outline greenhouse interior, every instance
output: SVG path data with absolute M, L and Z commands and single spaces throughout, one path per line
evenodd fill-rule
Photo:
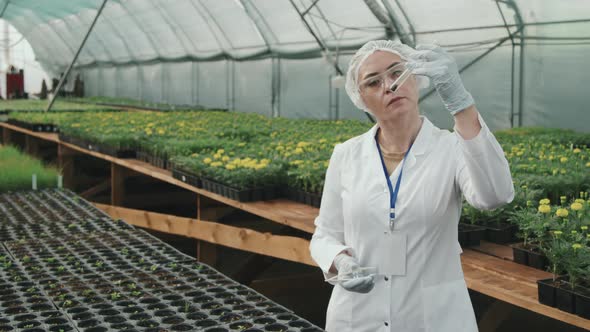
M 449 0 L 0 0 L 0 331 L 290 331 L 384 331 L 439 332 L 590 331 L 590 95 L 584 81 L 590 78 L 590 3 L 586 0 Z

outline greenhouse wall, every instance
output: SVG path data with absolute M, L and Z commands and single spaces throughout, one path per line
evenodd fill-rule
M 49 8 L 33 0 L 18 4 L 0 0 L 5 9 L 3 15 L 31 44 L 37 59 L 51 76 L 58 77 L 70 64 L 94 19 L 98 18 L 73 68 L 83 72 L 87 95 L 131 98 L 151 102 L 188 105 L 293 118 L 334 119 L 366 119 L 363 112 L 354 108 L 343 88 L 332 85 L 332 78 L 339 72 L 345 72 L 352 53 L 368 40 L 389 38 L 414 44 L 437 43 L 456 57 L 460 69 L 469 64 L 462 74 L 466 88 L 474 95 L 478 108 L 492 129 L 522 126 L 547 126 L 589 131 L 590 113 L 585 110 L 590 101 L 585 84 L 586 65 L 590 55 L 590 7 L 587 0 L 571 0 L 566 3 L 541 0 L 473 1 L 393 0 L 360 1 L 346 0 L 272 0 L 171 0 L 166 2 L 137 0 L 108 1 L 102 12 L 100 0 L 56 1 Z M 453 123 L 437 97 L 427 89 L 420 110 L 441 127 L 450 127 Z M 76 78 L 71 74 L 68 83 Z
M 334 119 L 367 119 L 365 115 L 352 104 L 344 89 L 332 86 L 331 79 L 336 74 L 323 58 L 301 59 L 268 59 L 241 61 L 194 61 L 153 63 L 141 65 L 105 66 L 85 69 L 83 73 L 87 96 L 106 96 L 132 98 L 152 102 L 226 109 L 233 111 L 255 113 L 293 118 Z M 590 57 L 590 46 L 567 46 L 567 54 L 562 47 L 529 45 L 525 50 L 525 57 L 522 125 L 569 128 L 581 131 L 589 131 L 590 113 L 586 111 L 589 99 L 585 86 L 585 70 L 580 70 Z M 519 53 L 517 49 L 515 60 L 515 89 L 513 97 L 511 89 L 512 51 L 510 46 L 503 46 L 494 50 L 462 72 L 463 83 L 472 94 L 482 115 L 492 129 L 511 128 L 511 99 L 514 98 L 514 127 L 519 125 L 518 111 L 519 107 Z M 436 93 L 430 87 L 421 91 L 421 95 L 430 94 L 420 102 L 421 111 L 440 127 L 451 128 L 453 123 Z M 484 51 L 452 53 L 461 69 Z M 340 68 L 346 68 L 351 55 L 344 55 L 339 58 Z

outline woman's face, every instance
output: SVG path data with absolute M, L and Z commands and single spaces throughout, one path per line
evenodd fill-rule
M 415 77 L 412 75 L 394 93 L 389 88 L 394 78 L 400 75 L 403 68 L 395 65 L 405 63 L 398 55 L 384 51 L 376 51 L 365 60 L 359 69 L 357 80 L 359 83 L 360 95 L 365 105 L 378 120 L 394 120 L 400 116 L 409 112 L 414 112 L 418 115 L 418 91 Z

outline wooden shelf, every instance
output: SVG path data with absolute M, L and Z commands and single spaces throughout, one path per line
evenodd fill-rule
M 318 215 L 319 209 L 314 207 L 284 199 L 278 199 L 269 201 L 249 202 L 239 202 L 205 190 L 194 187 L 172 177 L 171 172 L 154 166 L 136 159 L 121 159 L 79 147 L 72 144 L 60 141 L 57 134 L 49 133 L 38 133 L 5 123 L 0 123 L 3 127 L 29 135 L 51 141 L 73 150 L 105 160 L 117 165 L 125 167 L 134 171 L 183 188 L 231 206 L 273 221 L 282 224 L 304 231 L 311 234 L 315 231 L 314 221 L 316 216 Z
M 551 274 L 522 265 L 513 262 L 512 249 L 508 246 L 482 241 L 480 246 L 464 250 L 462 262 L 465 279 L 468 287 L 473 290 L 500 300 L 581 328 L 590 329 L 590 321 L 582 318 L 539 303 L 536 280 L 550 278 Z M 308 252 L 309 241 L 299 238 L 279 236 L 200 220 L 175 217 L 111 206 L 97 205 L 115 217 L 120 216 L 135 225 L 165 232 L 187 236 L 240 249 L 311 265 L 315 265 Z M 116 158 L 60 141 L 57 134 L 47 133 L 38 133 L 4 123 L 0 123 L 2 127 L 53 142 L 66 149 L 76 151 L 105 160 L 111 163 L 183 188 L 201 195 L 281 224 L 289 226 L 311 234 L 315 231 L 314 220 L 320 209 L 283 199 L 243 203 L 194 187 L 172 177 L 171 172 L 135 159 L 122 159 Z
M 586 329 L 590 329 L 590 321 L 580 317 L 542 304 L 538 302 L 537 280 L 551 278 L 552 274 L 500 258 L 495 257 L 466 248 L 462 256 L 462 263 L 466 282 L 469 288 L 486 295 L 540 314 Z

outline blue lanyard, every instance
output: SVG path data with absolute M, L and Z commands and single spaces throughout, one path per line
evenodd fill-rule
M 376 134 L 375 140 L 379 154 L 383 169 L 384 173 L 388 186 L 390 194 L 390 220 L 389 224 L 390 230 L 393 230 L 395 217 L 395 207 L 398 194 L 401 182 L 404 163 L 412 146 L 411 144 L 404 156 L 402 163 L 401 169 L 396 184 L 394 191 L 383 157 L 378 141 Z

